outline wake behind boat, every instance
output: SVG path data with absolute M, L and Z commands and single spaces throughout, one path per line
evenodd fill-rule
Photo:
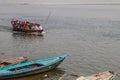
M 0 69 L 0 79 L 3 79 L 1 80 L 5 79 L 19 77 L 25 76 L 33 74 L 35 74 L 50 70 L 55 68 L 65 59 L 67 55 L 66 54 L 61 56 L 48 58 L 32 61 L 29 61 L 22 63 L 14 65 L 10 66 L 12 65 L 8 66 L 5 67 L 1 68 Z
M 116 73 L 112 71 L 105 71 L 107 72 L 103 72 L 89 76 L 84 77 L 84 76 L 79 77 L 75 80 L 111 80 L 115 77 Z

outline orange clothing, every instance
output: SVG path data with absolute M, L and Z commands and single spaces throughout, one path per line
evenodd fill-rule
M 25 28 L 27 30 L 29 30 L 29 25 L 26 25 Z

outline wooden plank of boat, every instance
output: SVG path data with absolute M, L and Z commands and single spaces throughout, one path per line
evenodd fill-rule
M 107 72 L 103 72 L 89 76 L 84 77 L 84 76 L 79 77 L 75 80 L 111 80 L 115 77 L 116 73 L 112 71 L 105 71 Z
M 3 79 L 1 80 L 5 79 L 19 77 L 25 76 L 33 74 L 35 74 L 50 70 L 55 68 L 65 59 L 67 55 L 66 54 L 61 56 L 55 57 L 46 58 L 42 59 L 33 61 L 28 61 L 23 63 L 17 64 L 11 66 L 7 66 L 2 68 L 0 68 L 0 79 Z
M 28 60 L 28 58 L 24 56 L 20 56 L 22 57 L 17 57 L 8 59 L 4 59 L 0 60 L 0 67 L 4 67 L 10 65 L 19 63 L 24 62 Z

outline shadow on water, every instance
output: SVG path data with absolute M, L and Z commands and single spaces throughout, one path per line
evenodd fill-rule
M 65 73 L 64 69 L 57 68 L 46 72 L 45 72 L 38 74 L 28 76 L 19 78 L 11 79 L 8 80 L 59 80 L 57 79 Z

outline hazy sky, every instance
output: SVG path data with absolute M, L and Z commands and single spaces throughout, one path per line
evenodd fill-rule
M 120 0 L 0 0 L 0 3 L 32 3 L 30 4 L 34 3 L 38 3 L 36 4 L 43 3 L 74 3 L 87 2 L 120 2 Z

